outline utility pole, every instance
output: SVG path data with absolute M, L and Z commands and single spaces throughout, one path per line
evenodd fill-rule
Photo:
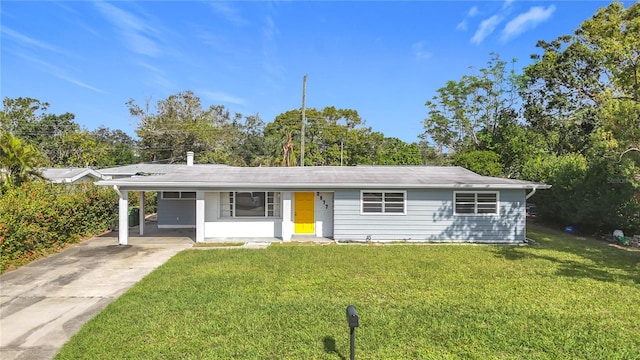
M 301 149 L 300 162 L 300 166 L 304 166 L 305 148 L 305 125 L 306 121 L 305 112 L 306 88 L 306 85 L 307 75 L 305 74 L 303 78 L 303 82 L 302 105 L 302 116 L 301 139 Z

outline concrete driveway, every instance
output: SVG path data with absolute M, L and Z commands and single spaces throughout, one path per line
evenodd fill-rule
M 117 235 L 108 235 L 94 238 L 60 253 L 38 261 L 0 276 L 0 359 L 52 359 L 63 345 L 88 321 L 134 284 L 180 251 L 193 246 L 192 235 L 187 231 L 172 233 L 168 232 L 162 236 L 129 237 L 129 245 L 123 246 L 117 245 Z M 131 236 L 137 235 L 132 231 Z

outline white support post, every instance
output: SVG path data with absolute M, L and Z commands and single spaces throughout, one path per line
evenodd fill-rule
M 283 192 L 282 197 L 283 201 L 282 208 L 282 213 L 283 217 L 282 222 L 282 235 L 283 241 L 290 241 L 292 237 L 293 233 L 293 227 L 294 225 L 292 219 L 292 192 Z
M 142 236 L 144 235 L 145 215 L 145 193 L 144 191 L 140 191 L 139 202 L 139 235 Z
M 204 242 L 205 236 L 205 193 L 202 191 L 197 191 L 196 194 L 196 242 Z
M 118 240 L 120 245 L 127 245 L 128 241 L 128 190 L 120 190 L 119 207 L 119 235 Z

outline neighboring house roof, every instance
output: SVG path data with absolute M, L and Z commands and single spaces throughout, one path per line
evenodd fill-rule
M 185 168 L 189 165 L 183 164 L 135 164 L 131 165 L 127 165 L 109 168 L 100 169 L 98 170 L 102 175 L 111 177 L 112 176 L 118 177 L 123 176 L 133 176 L 137 174 L 165 174 L 179 171 L 183 168 Z M 221 165 L 207 164 L 205 165 L 199 164 L 197 165 L 193 165 L 194 168 L 207 167 L 221 167 L 227 165 Z
M 510 189 L 547 189 L 550 185 L 518 180 L 482 176 L 460 167 L 416 166 L 357 166 L 353 167 L 325 166 L 291 167 L 241 167 L 206 165 L 193 166 L 173 165 L 175 167 L 165 169 L 163 175 L 141 176 L 99 181 L 98 185 L 114 185 L 129 189 L 151 190 L 178 189 L 198 189 L 202 190 L 213 189 L 296 189 L 367 188 L 376 189 L 431 188 Z
M 54 183 L 72 183 L 77 181 L 85 177 L 91 177 L 95 179 L 102 179 L 102 175 L 94 170 L 89 168 L 48 168 L 40 170 L 43 177 Z

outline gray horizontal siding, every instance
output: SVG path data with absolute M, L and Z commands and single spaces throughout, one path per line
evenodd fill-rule
M 163 199 L 158 195 L 157 214 L 157 222 L 159 226 L 191 226 L 195 227 L 196 220 L 195 211 L 195 199 L 187 199 L 171 200 Z
M 341 240 L 366 240 L 368 236 L 373 240 L 422 240 L 437 241 L 524 242 L 525 219 L 524 214 L 524 190 L 499 190 L 500 212 L 498 216 L 453 216 L 453 190 L 425 189 L 407 190 L 407 215 L 360 215 L 360 190 L 336 190 L 334 201 L 334 238 Z

